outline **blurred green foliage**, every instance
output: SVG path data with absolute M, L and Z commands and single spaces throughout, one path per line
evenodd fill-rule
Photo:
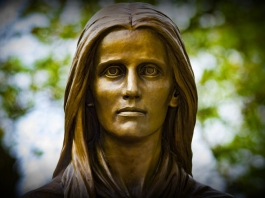
M 188 20 L 188 25 L 180 29 L 189 55 L 196 63 L 202 56 L 203 62 L 197 65 L 204 63 L 209 66 L 204 67 L 202 75 L 197 80 L 199 99 L 198 121 L 205 132 L 209 121 L 219 121 L 231 131 L 231 136 L 230 140 L 221 145 L 218 143 L 212 144 L 206 134 L 204 139 L 209 145 L 216 159 L 219 173 L 225 178 L 228 192 L 239 197 L 262 197 L 265 193 L 265 75 L 265 55 L 264 51 L 265 41 L 264 37 L 265 27 L 264 23 L 265 13 L 265 3 L 261 1 L 245 0 L 216 1 L 170 0 L 172 8 L 184 7 L 195 10 Z M 4 60 L 0 60 L 0 106 L 1 110 L 0 119 L 0 131 L 2 135 L 8 132 L 12 131 L 7 123 L 15 124 L 18 119 L 28 113 L 35 105 L 35 95 L 39 92 L 47 92 L 47 96 L 52 101 L 62 100 L 66 80 L 61 77 L 67 75 L 73 54 L 66 54 L 59 59 L 54 51 L 49 51 L 44 58 L 38 59 L 31 65 L 25 65 L 19 57 L 8 57 Z M 33 0 L 28 2 L 21 12 L 18 21 L 36 13 L 45 16 L 48 20 L 47 26 L 42 24 L 31 27 L 30 34 L 38 40 L 40 45 L 47 46 L 55 43 L 59 45 L 68 40 L 77 39 L 89 18 L 103 5 L 99 2 L 89 3 L 84 0 L 79 0 L 79 19 L 70 23 L 63 22 L 62 17 L 66 4 L 70 2 L 65 0 L 49 1 Z M 229 120 L 229 114 L 233 114 L 234 109 L 221 113 L 223 104 L 238 104 L 239 114 L 238 120 L 235 124 Z M 31 81 L 25 86 L 21 86 L 15 80 L 18 75 L 25 75 Z M 150 0 L 145 2 L 155 5 L 162 5 L 163 1 Z M 47 76 L 41 84 L 37 76 Z M 12 35 L 16 37 L 21 36 L 22 32 Z M 39 156 L 43 153 L 36 150 L 35 154 Z M 125 2 L 120 0 L 114 2 Z

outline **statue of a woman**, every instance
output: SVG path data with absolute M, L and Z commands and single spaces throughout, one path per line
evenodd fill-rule
M 231 197 L 230 195 L 219 192 L 194 180 L 191 175 L 192 163 L 192 157 L 191 144 L 196 117 L 197 107 L 197 92 L 191 65 L 178 29 L 174 23 L 168 17 L 151 6 L 143 3 L 123 3 L 109 6 L 96 13 L 88 22 L 79 39 L 76 53 L 73 62 L 65 93 L 65 134 L 62 152 L 51 182 L 40 188 L 26 194 L 25 197 L 113 197 L 117 198 L 126 197 L 144 198 L 161 197 Z

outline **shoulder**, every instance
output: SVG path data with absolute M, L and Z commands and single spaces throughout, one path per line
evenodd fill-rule
M 37 189 L 30 191 L 22 196 L 22 198 L 62 198 L 64 197 L 62 184 L 61 183 L 61 177 L 55 177 L 52 181 L 45 185 Z
M 206 198 L 233 198 L 233 196 L 229 194 L 218 191 L 208 186 L 202 184 L 196 181 L 191 177 L 189 176 L 187 180 L 186 186 L 184 191 L 183 193 L 183 197 L 191 198 L 195 197 L 197 198 L 201 197 Z

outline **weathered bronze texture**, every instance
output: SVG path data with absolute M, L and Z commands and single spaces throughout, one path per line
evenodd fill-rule
M 65 93 L 65 135 L 63 147 L 59 161 L 53 176 L 53 181 L 43 187 L 29 193 L 25 196 L 49 195 L 56 197 L 198 197 L 231 197 L 196 182 L 191 175 L 192 161 L 191 141 L 196 120 L 197 104 L 197 92 L 191 65 L 179 32 L 175 24 L 165 15 L 152 6 L 142 3 L 121 3 L 104 8 L 95 14 L 88 22 L 79 39 L 76 53 L 73 62 Z
M 99 140 L 106 159 L 113 175 L 121 188 L 129 195 L 136 197 L 140 197 L 142 190 L 145 186 L 149 186 L 160 158 L 161 150 L 162 128 L 167 112 L 168 106 L 177 107 L 177 97 L 174 96 L 174 85 L 172 69 L 169 65 L 165 46 L 158 36 L 149 29 L 142 29 L 130 30 L 122 29 L 108 33 L 99 44 L 96 51 L 94 71 L 92 75 L 94 77 L 91 84 L 91 88 L 96 111 L 100 126 L 100 136 Z

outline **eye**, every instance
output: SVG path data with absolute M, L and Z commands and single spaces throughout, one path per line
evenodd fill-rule
M 157 68 L 153 66 L 147 65 L 149 66 L 145 66 L 141 69 L 140 74 L 146 76 L 155 76 L 159 74 L 159 72 Z
M 108 77 L 113 78 L 117 77 L 123 74 L 123 72 L 121 68 L 117 66 L 112 66 L 110 67 L 109 67 L 105 70 L 104 75 Z

